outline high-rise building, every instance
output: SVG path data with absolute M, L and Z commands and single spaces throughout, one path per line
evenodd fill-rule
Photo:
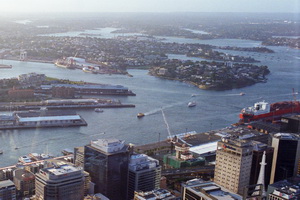
M 100 193 L 106 196 L 112 200 L 122 200 L 127 198 L 128 173 L 129 155 L 129 147 L 125 145 L 123 141 L 115 139 L 100 139 L 89 142 L 91 143 L 85 146 L 84 153 L 84 170 L 90 174 L 92 183 L 95 183 L 95 193 Z
M 31 172 L 24 169 L 17 169 L 12 173 L 14 174 L 13 181 L 16 187 L 18 197 L 26 197 L 27 195 L 31 195 L 35 194 L 35 175 Z
M 128 199 L 133 199 L 134 195 L 134 191 L 142 191 L 144 192 L 153 190 L 159 188 L 161 175 L 161 166 L 159 165 L 159 161 L 148 156 L 144 154 L 137 154 L 135 155 L 131 155 L 129 165 L 129 169 L 128 190 Z
M 250 180 L 249 185 L 253 185 L 257 183 L 258 178 L 260 171 L 262 158 L 265 151 L 266 157 L 266 162 L 265 171 L 264 184 L 265 186 L 269 185 L 270 177 L 272 166 L 273 153 L 274 149 L 271 147 L 263 143 L 254 141 L 252 142 L 253 146 L 253 152 L 252 163 Z
M 5 181 L 0 181 L 0 199 L 3 200 L 14 200 L 18 199 L 16 197 L 16 188 L 14 184 L 11 180 L 3 180 Z
M 271 134 L 272 138 L 271 144 L 274 149 L 274 153 L 273 158 L 271 175 L 270 182 L 271 184 L 290 177 L 296 176 L 298 171 L 298 166 L 300 159 L 300 137 L 298 134 L 286 133 L 278 133 L 272 135 Z
M 182 184 L 181 190 L 182 200 L 213 200 L 222 199 L 231 200 L 229 199 L 236 200 L 241 200 L 242 196 L 239 195 L 231 192 L 227 190 L 219 185 L 213 182 L 209 181 L 204 181 L 200 179 L 194 179 Z
M 243 140 L 235 139 L 224 139 L 224 138 L 220 141 L 218 143 L 216 155 L 216 161 L 214 182 L 227 189 L 235 193 L 243 194 L 244 190 L 249 184 L 251 168 L 252 158 L 252 152 L 253 148 L 251 143 Z
M 75 166 L 85 167 L 84 166 L 84 148 L 83 146 L 81 147 L 75 147 L 74 150 L 74 162 Z
M 64 163 L 56 162 L 58 163 L 53 163 L 53 167 L 44 168 L 40 170 L 40 172 L 36 174 L 36 195 L 37 199 L 43 199 L 48 200 L 46 199 L 57 200 L 82 200 L 84 195 L 84 177 L 83 170 Z

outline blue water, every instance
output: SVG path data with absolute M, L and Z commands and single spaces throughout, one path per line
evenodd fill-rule
M 188 84 L 176 81 L 164 80 L 148 75 L 146 70 L 128 70 L 133 77 L 118 75 L 105 75 L 85 73 L 79 70 L 70 70 L 56 67 L 52 64 L 23 62 L 17 61 L 4 60 L 3 64 L 13 65 L 13 69 L 0 69 L 0 78 L 16 77 L 20 74 L 34 72 L 43 73 L 51 77 L 74 80 L 82 80 L 97 83 L 118 84 L 128 87 L 138 96 L 122 97 L 105 97 L 119 99 L 124 103 L 136 104 L 136 108 L 105 109 L 103 113 L 97 113 L 92 110 L 82 110 L 77 112 L 88 122 L 88 127 L 54 128 L 0 131 L 0 148 L 5 152 L 0 157 L 0 166 L 7 166 L 16 163 L 19 156 L 34 152 L 40 153 L 47 152 L 58 156 L 62 149 L 87 145 L 90 140 L 100 138 L 118 138 L 137 145 L 158 141 L 159 135 L 162 140 L 169 135 L 160 110 L 163 107 L 172 135 L 188 131 L 204 132 L 213 129 L 220 129 L 238 121 L 238 114 L 243 107 L 250 106 L 257 101 L 263 99 L 269 102 L 273 102 L 292 99 L 292 88 L 299 92 L 300 86 L 300 51 L 284 47 L 270 47 L 277 53 L 273 54 L 263 54 L 248 52 L 227 51 L 233 54 L 251 56 L 262 61 L 260 64 L 269 66 L 271 73 L 268 77 L 268 83 L 259 83 L 255 85 L 243 88 L 224 91 L 211 91 L 201 90 Z M 259 46 L 261 42 L 246 40 L 225 40 L 210 40 L 213 45 L 243 46 L 248 47 Z M 197 106 L 192 108 L 187 107 L 187 103 L 192 100 L 197 102 Z M 137 119 L 136 114 L 142 112 L 147 115 L 141 119 Z M 239 92 L 245 92 L 246 96 L 240 96 Z M 189 39 L 176 38 L 184 42 Z M 198 40 L 198 42 L 210 43 L 208 40 L 203 41 Z M 178 58 L 184 59 L 184 55 L 178 55 Z M 196 94 L 195 98 L 190 96 Z M 15 151 L 15 147 L 20 148 Z

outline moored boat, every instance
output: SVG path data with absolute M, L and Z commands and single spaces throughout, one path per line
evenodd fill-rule
M 25 155 L 24 156 L 20 156 L 19 158 L 19 162 L 24 163 L 28 163 L 33 162 L 29 156 Z
M 300 111 L 300 102 L 298 101 L 286 101 L 278 102 L 271 104 L 268 103 L 264 101 L 262 101 L 254 104 L 254 106 L 242 109 L 241 113 L 240 113 L 239 117 L 242 122 L 247 122 L 254 121 L 262 119 L 270 118 L 274 119 L 279 117 L 285 114 L 295 113 L 299 113 Z
M 100 108 L 95 108 L 94 111 L 97 112 L 103 112 L 105 111 Z

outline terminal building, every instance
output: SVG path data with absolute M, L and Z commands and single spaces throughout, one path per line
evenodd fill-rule
M 125 141 L 114 139 L 98 139 L 90 142 L 90 144 L 86 145 L 84 149 L 84 170 L 90 174 L 92 183 L 95 183 L 95 193 L 100 193 L 106 196 L 111 200 L 118 200 L 127 198 L 128 175 L 128 167 L 130 156 L 129 147 L 123 143 Z
M 144 154 L 138 154 L 134 155 L 131 155 L 130 161 L 129 164 L 129 170 L 128 191 L 128 199 L 133 199 L 134 195 L 134 191 L 144 191 L 142 192 L 150 191 L 156 189 L 158 189 L 160 185 L 161 171 L 161 166 L 159 165 L 159 161 L 148 156 Z
M 42 111 L 30 111 L 14 112 L 13 116 L 15 120 L 15 125 L 23 127 L 46 127 L 65 126 L 78 126 L 87 125 L 83 118 L 79 115 L 72 111 L 52 111 L 44 110 Z
M 36 180 L 35 184 L 36 190 L 36 195 L 37 199 L 46 199 L 67 200 L 82 200 L 84 196 L 84 175 L 83 170 L 74 167 L 70 165 L 68 165 L 63 162 L 61 164 L 58 162 L 53 167 L 45 168 L 41 169 L 39 173 L 36 174 Z

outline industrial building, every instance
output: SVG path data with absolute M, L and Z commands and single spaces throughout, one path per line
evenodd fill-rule
M 78 126 L 87 125 L 83 118 L 79 115 L 72 111 L 53 111 L 43 110 L 41 111 L 29 111 L 15 112 L 14 111 L 13 116 L 15 120 L 15 124 L 16 126 L 25 127 L 51 127 L 60 126 L 64 127 L 65 126 Z

